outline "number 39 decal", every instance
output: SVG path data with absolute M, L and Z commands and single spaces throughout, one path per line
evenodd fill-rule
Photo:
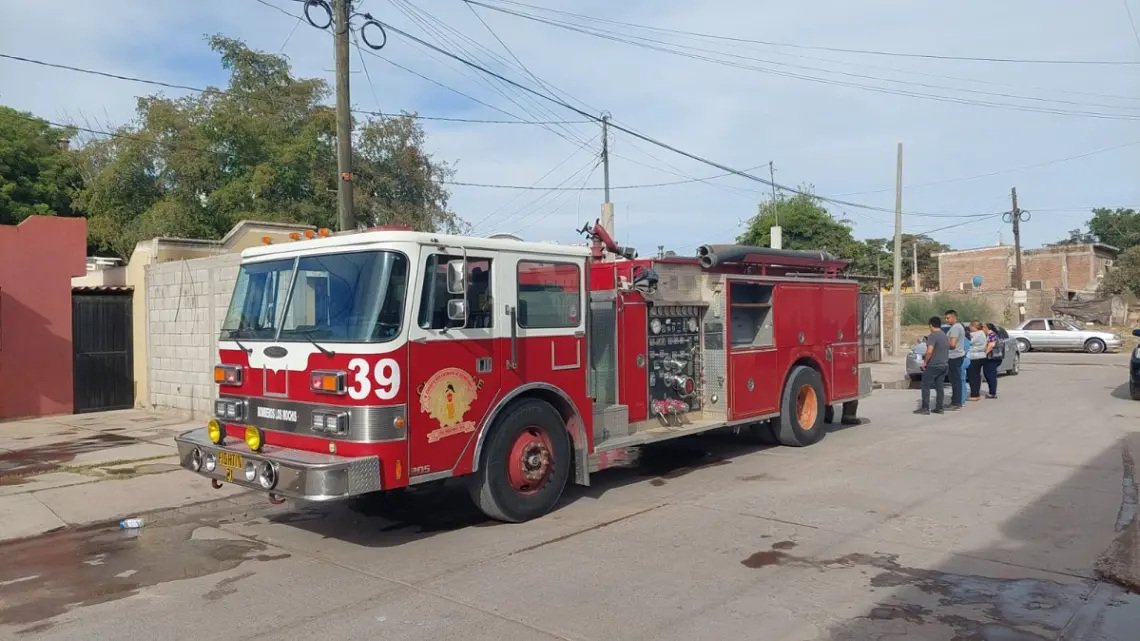
M 362 400 L 367 398 L 373 391 L 380 400 L 391 400 L 397 396 L 400 386 L 400 372 L 398 363 L 393 359 L 387 358 L 377 361 L 374 372 L 365 358 L 353 358 L 348 365 L 348 369 L 351 373 L 347 391 L 350 397 L 355 400 Z M 374 381 L 376 386 L 375 390 L 371 389 Z

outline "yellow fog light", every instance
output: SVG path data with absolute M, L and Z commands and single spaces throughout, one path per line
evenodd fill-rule
M 255 452 L 260 450 L 263 444 L 262 432 L 257 428 L 253 426 L 250 426 L 246 428 L 244 436 L 245 441 L 250 450 Z
M 212 419 L 207 423 L 208 436 L 211 442 L 215 444 L 221 444 L 224 438 L 224 431 L 220 422 L 216 419 Z

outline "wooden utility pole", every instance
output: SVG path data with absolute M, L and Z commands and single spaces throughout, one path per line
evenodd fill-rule
M 895 216 L 894 257 L 893 290 L 893 308 L 891 353 L 896 356 L 900 353 L 902 302 L 901 294 L 902 232 L 902 186 L 903 164 L 903 145 L 900 141 L 897 146 L 896 193 Z
M 1025 285 L 1023 278 L 1019 223 L 1021 218 L 1021 212 L 1018 205 L 1016 186 L 1011 189 L 1011 199 L 1012 201 L 1011 218 L 1014 241 L 1015 257 L 1015 289 L 1020 290 L 1024 289 Z
M 921 285 L 918 267 L 917 246 L 917 241 L 912 242 L 912 282 L 914 291 L 917 292 L 921 291 Z
M 352 127 L 349 84 L 350 72 L 349 37 L 349 0 L 333 0 L 336 84 L 337 163 L 338 169 L 337 191 L 338 195 L 338 221 L 340 231 L 349 231 L 356 227 L 353 198 L 352 183 Z
M 772 192 L 772 199 L 774 203 L 777 198 L 776 186 L 774 176 L 774 161 L 770 161 L 769 164 L 770 179 Z M 777 217 L 776 223 L 779 224 Z

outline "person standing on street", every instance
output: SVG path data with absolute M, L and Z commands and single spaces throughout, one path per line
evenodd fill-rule
M 952 309 L 945 312 L 945 321 L 950 327 L 946 334 L 949 343 L 948 356 L 948 373 L 952 389 L 951 402 L 946 409 L 953 411 L 961 409 L 964 395 L 963 374 L 962 369 L 964 359 L 966 355 L 966 329 L 959 321 L 956 311 Z
M 987 343 L 986 353 L 987 358 L 983 366 L 983 371 L 988 387 L 987 399 L 997 399 L 997 381 L 998 369 L 1004 358 L 1004 347 L 995 325 L 991 323 L 986 325 Z
M 976 401 L 981 399 L 981 384 L 982 372 L 989 350 L 992 349 L 992 344 L 988 342 L 988 336 L 983 325 L 980 321 L 976 320 L 970 323 L 971 334 L 968 344 L 967 357 L 969 361 L 968 372 L 970 395 L 969 400 Z
M 930 402 L 930 392 L 933 388 L 935 392 L 935 405 L 932 413 L 941 414 L 944 410 L 944 401 L 945 391 L 943 381 L 947 374 L 948 366 L 949 338 L 941 329 L 941 320 L 936 316 L 929 318 L 930 333 L 926 339 L 926 349 L 922 366 L 921 399 L 920 407 L 914 413 L 926 416 L 931 413 Z

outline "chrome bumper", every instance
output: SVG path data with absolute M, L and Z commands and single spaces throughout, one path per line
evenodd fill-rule
M 281 497 L 317 502 L 337 500 L 381 490 L 379 457 L 347 457 L 269 446 L 255 453 L 242 441 L 229 436 L 224 446 L 217 446 L 209 440 L 207 429 L 201 428 L 183 433 L 175 438 L 182 467 L 214 480 L 274 494 Z M 247 479 L 244 469 L 232 469 L 232 476 L 220 464 L 211 472 L 207 472 L 204 465 L 196 471 L 192 464 L 194 450 L 200 451 L 203 461 L 207 453 L 229 452 L 241 456 L 243 464 L 258 466 L 265 461 L 275 464 L 277 472 L 276 484 L 267 489 L 255 479 Z

